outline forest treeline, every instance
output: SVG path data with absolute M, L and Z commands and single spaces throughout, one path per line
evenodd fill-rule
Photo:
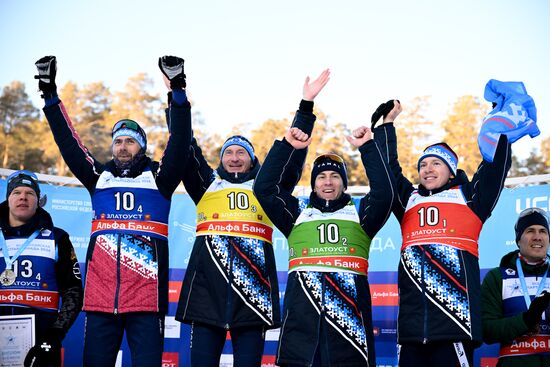
M 75 128 L 82 140 L 97 160 L 104 162 L 110 159 L 111 130 L 113 123 L 123 118 L 130 118 L 139 122 L 147 132 L 149 153 L 157 160 L 161 157 L 168 135 L 165 119 L 166 96 L 152 93 L 153 81 L 148 75 L 141 73 L 130 78 L 121 91 L 112 91 L 102 81 L 80 86 L 70 81 L 58 89 L 60 97 L 69 113 Z M 458 98 L 452 105 L 443 121 L 431 121 L 426 117 L 431 99 L 425 95 L 404 102 L 404 110 L 397 123 L 399 159 L 405 175 L 414 182 L 416 178 L 416 162 L 421 151 L 425 146 L 434 142 L 434 137 L 447 142 L 459 155 L 459 166 L 471 177 L 481 159 L 476 139 L 482 119 L 489 112 L 490 104 L 473 96 L 467 95 Z M 2 88 L 0 99 L 0 118 L 2 125 L 0 136 L 0 150 L 1 168 L 26 169 L 37 172 L 56 175 L 72 176 L 64 163 L 40 108 L 33 104 L 22 82 L 14 81 Z M 332 120 L 317 104 L 315 111 L 317 118 L 313 141 L 310 147 L 303 176 L 299 185 L 309 186 L 310 164 L 318 153 L 334 152 L 344 157 L 348 165 L 349 185 L 367 185 L 368 181 L 358 153 L 343 137 L 350 132 L 344 123 Z M 258 157 L 262 162 L 274 140 L 282 138 L 291 121 L 294 111 L 288 111 L 288 118 L 280 119 L 268 118 L 264 121 L 234 126 L 231 133 L 247 136 L 253 143 Z M 534 147 L 527 158 L 521 159 L 514 155 L 510 177 L 550 173 L 550 136 Z M 214 168 L 219 165 L 219 150 L 226 137 L 209 130 L 199 111 L 193 111 L 193 131 L 207 159 Z M 369 116 L 373 111 L 365 111 L 365 116 Z

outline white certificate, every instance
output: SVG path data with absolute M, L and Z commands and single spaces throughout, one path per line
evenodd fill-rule
M 30 348 L 35 344 L 35 315 L 31 314 L 29 315 L 18 315 L 0 316 L 0 367 L 22 367 L 24 362 L 25 357 Z

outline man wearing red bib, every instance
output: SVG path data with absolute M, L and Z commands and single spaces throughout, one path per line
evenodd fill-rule
M 432 366 L 473 366 L 473 350 L 481 344 L 481 303 L 478 252 L 478 238 L 483 224 L 490 215 L 499 198 L 506 176 L 511 164 L 511 148 L 504 134 L 499 140 L 493 162 L 483 161 L 470 182 L 463 170 L 458 169 L 458 156 L 445 142 L 428 146 L 418 160 L 419 184 L 418 189 L 403 175 L 398 160 L 396 135 L 393 122 L 402 110 L 398 100 L 381 105 L 373 117 L 373 124 L 382 116 L 376 114 L 383 108 L 384 123 L 374 130 L 375 139 L 385 153 L 396 181 L 398 196 L 393 211 L 401 226 L 403 239 L 398 274 L 399 304 L 398 325 L 399 367 Z
M 548 215 L 542 208 L 528 208 L 520 213 L 515 226 L 516 240 L 519 250 L 508 253 L 501 259 L 500 266 L 488 272 L 482 284 L 483 328 L 483 336 L 486 343 L 501 343 L 498 367 L 541 367 L 550 366 L 550 299 L 549 258 L 547 253 L 550 245 Z

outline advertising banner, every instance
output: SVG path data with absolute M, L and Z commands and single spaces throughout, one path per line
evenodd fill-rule
M 397 366 L 396 330 L 398 305 L 397 272 L 401 242 L 401 232 L 398 223 L 393 215 L 385 226 L 372 241 L 369 264 L 369 276 L 373 305 L 373 315 L 377 362 L 378 366 Z M 189 366 L 190 328 L 174 319 L 182 281 L 188 264 L 195 237 L 196 207 L 187 194 L 174 194 L 169 221 L 170 271 L 169 310 L 166 320 L 164 366 Z M 528 207 L 536 206 L 548 211 L 550 207 L 550 191 L 548 185 L 536 185 L 504 190 L 497 205 L 482 229 L 479 246 L 479 254 L 482 279 L 488 270 L 498 265 L 503 255 L 516 249 L 514 224 L 520 211 Z M 58 186 L 41 183 L 42 194 L 47 195 L 47 202 L 44 208 L 52 215 L 55 225 L 67 231 L 74 246 L 84 274 L 84 263 L 90 234 L 92 210 L 90 196 L 84 188 Z M 82 361 L 84 316 L 83 312 L 64 340 L 64 366 L 80 366 Z M 275 230 L 273 245 L 276 258 L 282 301 L 286 286 L 288 263 L 288 248 L 286 240 L 279 232 Z M 475 366 L 496 366 L 497 345 L 484 345 L 475 351 Z M 274 366 L 278 335 L 278 330 L 267 332 L 264 354 L 263 366 Z M 125 340 L 119 356 L 121 366 L 130 366 L 132 360 Z M 232 366 L 231 344 L 228 338 L 221 361 L 222 366 Z M 0 196 L 5 197 L 6 181 L 0 179 Z

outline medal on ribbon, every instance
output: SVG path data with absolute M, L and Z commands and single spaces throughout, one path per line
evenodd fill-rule
M 16 275 L 15 272 L 11 269 L 5 269 L 0 275 L 0 283 L 4 286 L 8 286 L 13 285 L 16 279 Z
M 13 269 L 13 264 L 16 260 L 26 248 L 39 234 L 41 230 L 36 230 L 31 236 L 30 235 L 11 258 L 9 255 L 9 253 L 2 229 L 0 227 L 0 240 L 2 251 L 2 255 L 4 259 L 6 266 L 5 270 L 0 274 L 0 284 L 3 286 L 10 286 L 14 284 L 16 279 L 17 275 Z

